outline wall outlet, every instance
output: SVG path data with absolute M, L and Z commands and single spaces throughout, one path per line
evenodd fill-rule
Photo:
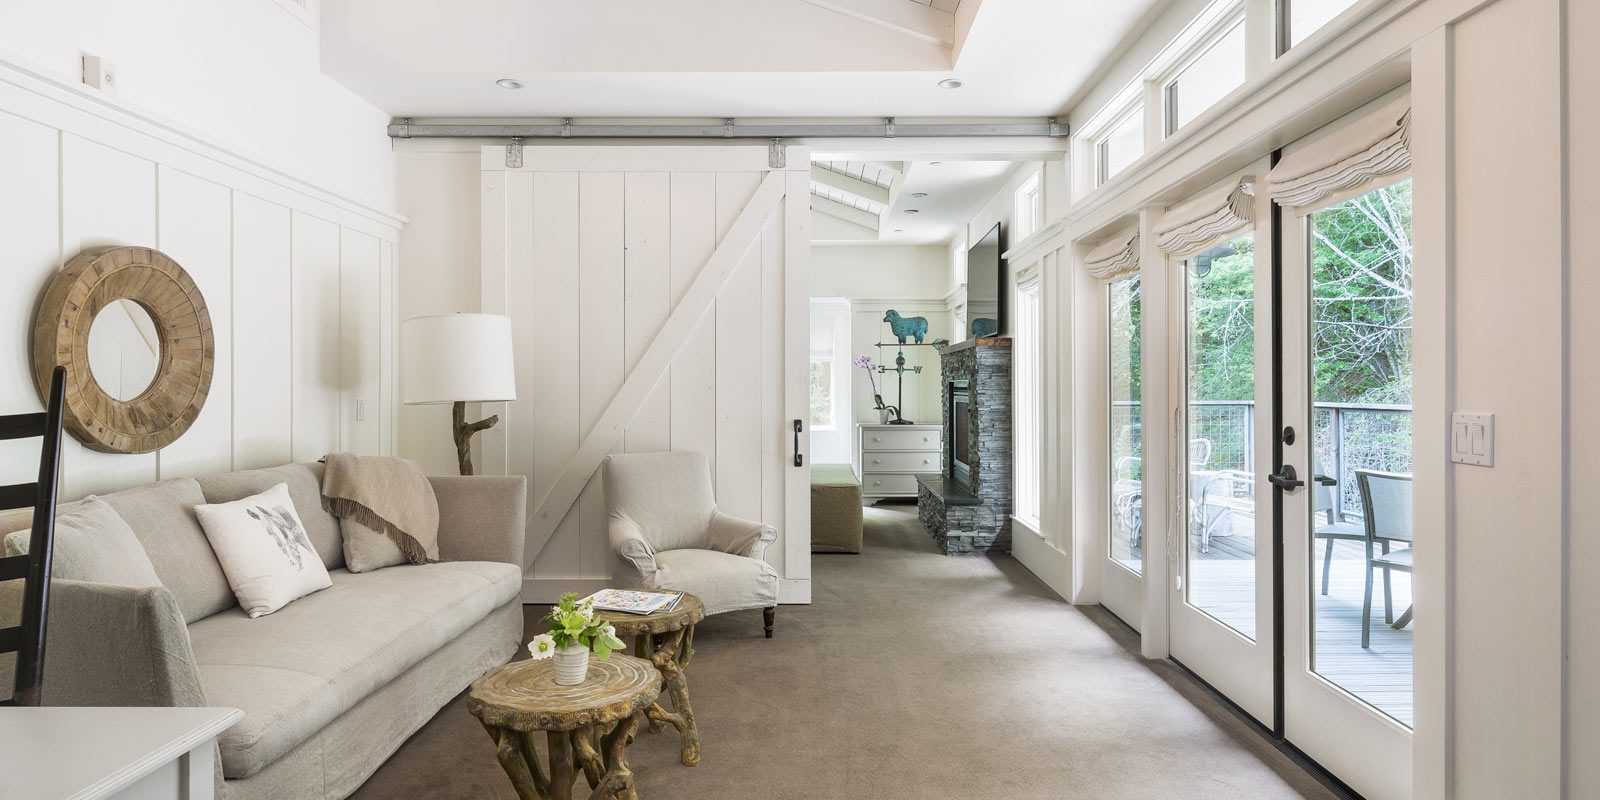
M 358 396 L 355 400 L 355 422 L 364 422 L 367 418 L 367 406 L 365 398 Z
M 112 63 L 98 56 L 85 54 L 82 58 L 82 82 L 87 85 L 109 94 L 115 94 L 117 87 L 116 69 Z
M 1489 467 L 1493 467 L 1494 443 L 1494 414 L 1458 413 L 1452 414 L 1452 432 L 1451 437 L 1452 461 L 1456 463 Z

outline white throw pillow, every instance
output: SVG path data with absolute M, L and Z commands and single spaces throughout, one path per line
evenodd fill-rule
M 296 512 L 286 483 L 280 483 L 265 492 L 229 503 L 201 505 L 194 509 L 241 607 L 249 617 L 255 618 L 279 610 L 293 600 L 331 586 L 331 579 Z

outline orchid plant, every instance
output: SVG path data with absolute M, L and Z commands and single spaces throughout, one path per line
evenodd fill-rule
M 875 404 L 874 408 L 880 410 L 889 410 L 898 418 L 900 413 L 897 407 L 885 404 L 877 387 L 875 378 L 878 368 L 872 357 L 868 355 L 863 355 L 855 357 L 852 362 L 855 366 L 864 370 L 869 378 Z
M 566 593 L 548 614 L 549 632 L 535 636 L 528 646 L 531 657 L 536 660 L 550 657 L 557 651 L 577 646 L 592 650 L 602 661 L 607 660 L 612 651 L 624 649 L 625 645 L 617 636 L 613 625 L 596 621 L 592 599 L 579 600 L 575 593 Z

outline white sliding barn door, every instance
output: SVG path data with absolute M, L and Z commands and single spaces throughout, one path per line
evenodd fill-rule
M 588 592 L 608 584 L 611 559 L 599 465 L 607 453 L 689 450 L 706 453 L 712 462 L 717 500 L 725 512 L 773 524 L 780 534 L 765 556 L 782 577 L 781 602 L 810 602 L 809 431 L 795 435 L 794 420 L 808 420 L 809 155 L 801 148 L 787 148 L 786 168 L 768 167 L 768 148 L 763 145 L 720 147 L 646 146 L 526 146 L 522 168 L 505 168 L 505 146 L 482 150 L 482 310 L 513 317 L 519 401 L 485 406 L 482 413 L 500 413 L 502 435 L 482 437 L 483 472 L 527 475 L 530 486 L 524 601 L 549 603 L 565 591 Z M 796 446 L 807 465 L 795 467 Z

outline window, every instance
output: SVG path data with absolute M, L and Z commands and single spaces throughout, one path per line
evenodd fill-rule
M 1279 20 L 1284 29 L 1282 39 L 1286 43 L 1284 50 L 1297 45 L 1348 8 L 1354 5 L 1357 0 L 1281 0 Z
M 809 378 L 811 423 L 814 428 L 832 428 L 835 424 L 835 388 L 833 384 L 833 359 L 831 355 L 821 356 L 813 354 L 810 360 Z
M 1165 109 L 1165 134 L 1170 135 L 1211 107 L 1244 82 L 1246 69 L 1246 50 L 1245 25 L 1241 19 L 1181 68 L 1166 84 L 1163 90 Z
M 1019 187 L 1014 196 L 1013 225 L 1010 241 L 1014 243 L 1023 241 L 1037 231 L 1043 226 L 1043 212 L 1041 188 L 1041 179 L 1042 171 L 1035 173 Z
M 1042 330 L 1041 302 L 1038 272 L 1035 268 L 1030 276 L 1026 271 L 1018 276 L 1014 302 L 1013 337 L 1014 515 L 1039 530 L 1041 478 L 1041 412 L 1042 382 L 1041 378 Z
M 1136 274 L 1109 284 L 1109 435 L 1110 507 L 1109 554 L 1111 558 L 1134 572 L 1142 572 L 1142 525 L 1144 512 L 1142 474 L 1141 304 L 1140 277 Z
M 1136 106 L 1110 128 L 1095 144 L 1096 186 L 1104 184 L 1141 156 L 1144 151 L 1144 131 L 1142 109 Z

